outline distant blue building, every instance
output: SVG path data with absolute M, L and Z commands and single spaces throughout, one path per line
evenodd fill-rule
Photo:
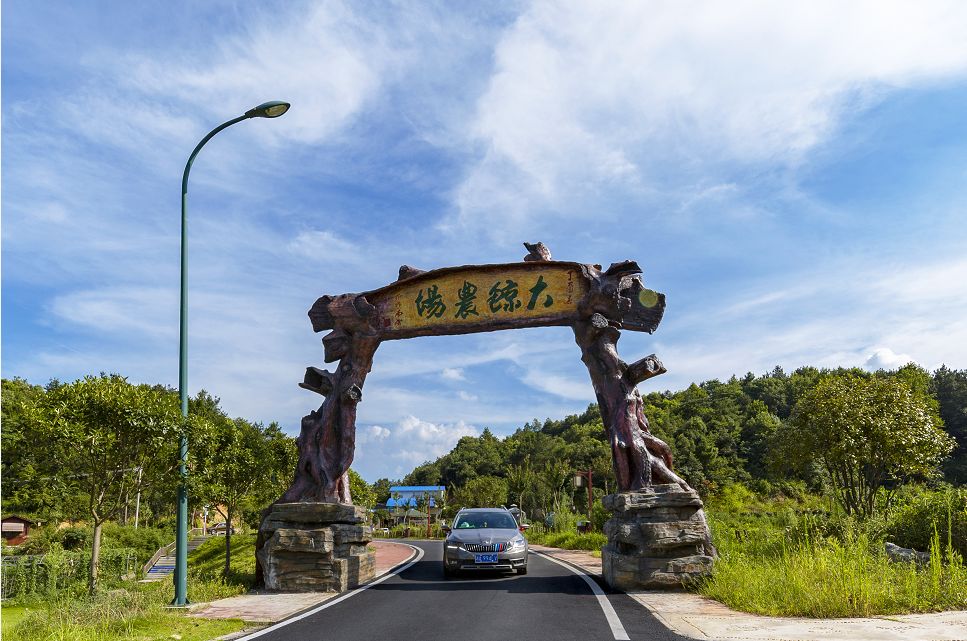
M 446 486 L 391 486 L 390 491 L 390 497 L 386 503 L 386 508 L 391 514 L 391 519 L 397 523 L 404 522 L 412 524 L 426 523 L 428 514 L 434 520 L 440 516 L 445 499 Z M 429 509 L 422 503 L 425 498 L 429 498 Z
M 387 509 L 394 510 L 405 506 L 412 508 L 416 508 L 419 503 L 427 496 L 430 502 L 431 514 L 437 506 L 437 502 L 444 502 L 446 486 L 392 486 L 390 489 L 390 497 L 386 503 Z

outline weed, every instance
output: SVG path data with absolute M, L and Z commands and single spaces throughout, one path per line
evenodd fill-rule
M 721 556 L 715 565 L 712 576 L 699 583 L 698 591 L 736 609 L 761 614 L 779 616 L 838 617 L 879 615 L 967 608 L 967 569 L 953 542 L 953 517 L 947 518 L 947 536 L 942 539 L 935 520 L 929 545 L 930 561 L 920 569 L 915 564 L 892 563 L 885 554 L 880 526 L 875 523 L 811 514 L 784 514 L 778 510 L 766 518 L 750 518 L 738 512 L 720 512 L 710 508 L 708 515 L 713 537 Z

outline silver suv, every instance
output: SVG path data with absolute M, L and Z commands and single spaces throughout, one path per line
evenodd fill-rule
M 528 545 L 514 516 L 505 508 L 474 508 L 460 510 L 456 515 L 451 527 L 443 527 L 447 535 L 444 541 L 443 565 L 444 577 L 450 577 L 462 570 L 516 570 L 518 574 L 526 574 Z

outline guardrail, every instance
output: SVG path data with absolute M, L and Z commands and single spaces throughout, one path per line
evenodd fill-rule
M 173 553 L 176 545 L 176 541 L 172 541 L 172 542 L 158 549 L 146 563 L 142 569 L 142 574 L 147 575 L 150 570 L 160 558 L 167 556 Z M 206 532 L 201 528 L 191 528 L 188 533 L 189 540 L 193 536 L 202 535 Z

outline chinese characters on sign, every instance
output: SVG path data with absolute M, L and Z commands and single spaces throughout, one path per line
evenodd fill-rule
M 436 284 L 427 288 L 427 294 L 424 300 L 424 291 L 421 289 L 415 301 L 417 311 L 418 315 L 428 317 L 426 318 L 434 317 L 438 318 L 443 316 L 447 308 L 442 300 L 442 296 L 438 293 Z
M 576 310 L 577 303 L 586 290 L 585 280 L 571 267 L 548 267 L 544 269 L 464 270 L 451 272 L 432 279 L 424 279 L 398 289 L 380 308 L 380 323 L 384 330 L 403 330 L 430 326 L 476 324 L 519 318 L 545 318 L 567 314 Z
M 465 281 L 459 293 L 458 307 L 455 316 L 464 319 L 470 315 L 479 316 L 476 310 L 475 299 L 477 287 L 468 281 Z

